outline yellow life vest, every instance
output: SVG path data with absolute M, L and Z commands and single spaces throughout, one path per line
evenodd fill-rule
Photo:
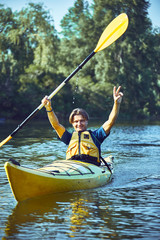
M 66 159 L 70 159 L 81 160 L 88 162 L 93 162 L 93 164 L 99 165 L 100 163 L 100 155 L 98 147 L 95 144 L 89 131 L 85 131 L 81 132 L 73 132 L 68 148 L 66 154 Z

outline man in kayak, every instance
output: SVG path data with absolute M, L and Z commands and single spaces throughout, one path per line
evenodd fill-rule
M 99 128 L 93 131 L 87 129 L 89 117 L 86 111 L 80 108 L 74 109 L 70 115 L 69 120 L 73 127 L 75 131 L 71 133 L 66 130 L 65 127 L 60 124 L 59 121 L 52 108 L 51 101 L 46 96 L 42 99 L 42 103 L 45 107 L 48 115 L 49 120 L 52 126 L 56 131 L 61 141 L 65 143 L 68 147 L 66 154 L 66 159 L 71 159 L 83 161 L 95 164 L 95 165 L 100 166 L 101 162 L 101 149 L 100 147 L 102 143 L 109 135 L 112 127 L 117 119 L 123 95 L 120 91 L 121 87 L 120 85 L 117 90 L 115 86 L 113 89 L 113 94 L 114 104 L 111 112 L 107 121 Z

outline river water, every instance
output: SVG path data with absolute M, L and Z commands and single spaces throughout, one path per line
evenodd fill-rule
M 0 150 L 0 235 L 1 239 L 61 239 L 76 239 L 80 240 L 103 239 L 146 239 L 144 240 L 160 239 L 160 191 L 160 123 L 152 124 L 125 124 L 121 125 L 116 124 L 113 128 L 110 135 L 105 141 L 102 146 L 102 153 L 104 157 L 108 155 L 114 155 L 114 161 L 115 169 L 112 181 L 104 187 L 93 189 L 46 196 L 17 203 L 12 194 L 4 169 L 4 164 L 9 158 L 13 158 L 18 161 L 24 166 L 35 168 L 41 167 L 51 162 L 56 159 L 65 159 L 65 154 L 66 146 L 57 139 L 55 132 L 53 132 L 47 120 L 42 122 L 32 121 L 22 129 L 6 144 Z M 17 127 L 17 123 L 13 122 L 0 123 L 0 142 L 4 139 Z M 92 124 L 91 129 L 97 127 L 97 124 Z

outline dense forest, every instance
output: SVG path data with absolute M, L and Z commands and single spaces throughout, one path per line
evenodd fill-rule
M 54 26 L 54 20 L 44 4 L 38 4 L 30 3 L 20 11 L 13 12 L 11 8 L 5 8 L 4 5 L 0 5 L 0 118 L 11 119 L 22 119 L 32 112 L 41 102 L 43 96 L 48 95 L 94 50 L 99 39 L 104 29 L 115 17 L 124 12 L 129 16 L 129 25 L 127 31 L 114 43 L 106 49 L 96 54 L 53 98 L 53 107 L 60 116 L 67 116 L 73 108 L 80 107 L 86 109 L 91 117 L 97 117 L 106 118 L 111 110 L 113 102 L 112 91 L 114 85 L 121 85 L 124 96 L 121 106 L 120 118 L 124 120 L 149 119 L 153 120 L 160 119 L 160 29 L 153 29 L 151 22 L 148 16 L 149 0 L 102 0 L 93 0 L 91 7 L 86 0 L 76 0 L 61 21 L 62 32 L 58 33 Z M 46 116 L 43 110 L 38 113 L 39 118 Z

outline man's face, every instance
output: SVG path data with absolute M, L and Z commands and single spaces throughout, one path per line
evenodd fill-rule
M 72 124 L 76 132 L 83 131 L 85 131 L 87 129 L 88 121 L 81 115 L 75 115 L 73 118 L 73 123 Z

